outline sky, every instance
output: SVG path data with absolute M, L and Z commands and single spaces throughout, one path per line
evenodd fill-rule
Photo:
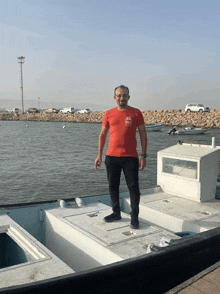
M 23 73 L 24 105 L 26 100 L 50 102 L 52 107 L 54 102 L 60 102 L 64 107 L 68 105 L 77 108 L 83 107 L 95 110 L 105 110 L 116 106 L 114 99 L 114 88 L 122 84 L 128 86 L 130 90 L 130 99 L 129 104 L 142 110 L 181 109 L 188 103 L 202 103 L 211 108 L 220 109 L 220 103 L 220 2 L 212 0 L 188 0 L 182 1 L 172 0 L 38 0 L 0 0 L 0 100 L 21 100 L 21 88 L 20 66 L 17 57 L 24 56 L 25 62 L 22 67 Z

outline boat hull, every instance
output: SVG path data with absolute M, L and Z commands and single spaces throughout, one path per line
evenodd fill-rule
M 3 289 L 4 293 L 58 293 L 73 293 L 77 294 L 88 293 L 112 293 L 116 294 L 137 292 L 138 293 L 164 293 L 177 286 L 198 273 L 219 261 L 220 227 L 207 232 L 201 233 L 194 236 L 183 239 L 177 244 L 163 248 L 163 250 L 145 256 L 138 257 L 127 261 L 123 261 L 76 274 L 71 274 L 64 277 L 38 282 L 33 282 L 27 285 L 15 287 L 5 290 Z

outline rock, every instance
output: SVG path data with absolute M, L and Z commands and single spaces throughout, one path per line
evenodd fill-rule
M 188 123 L 193 123 L 197 127 L 201 127 L 220 128 L 220 109 L 211 109 L 210 112 L 199 113 L 197 112 L 186 113 L 184 109 L 180 110 L 181 109 L 175 110 L 148 110 L 142 111 L 144 119 L 145 124 L 149 125 L 157 123 L 162 123 L 167 126 L 187 126 Z M 4 120 L 39 121 L 57 121 L 79 123 L 102 123 L 103 117 L 106 111 L 95 111 L 89 114 L 80 114 L 76 113 L 72 114 L 67 114 L 48 112 L 43 111 L 39 113 L 22 113 L 16 114 L 5 112 L 0 113 L 0 120 Z

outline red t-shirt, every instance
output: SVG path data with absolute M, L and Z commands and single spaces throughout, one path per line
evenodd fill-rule
M 143 116 L 140 110 L 135 108 L 131 107 L 124 110 L 126 111 L 121 111 L 116 108 L 111 109 L 107 111 L 104 116 L 102 126 L 110 129 L 109 146 L 106 155 L 114 156 L 119 157 L 138 157 L 137 149 L 136 130 L 137 126 L 143 125 L 144 121 Z

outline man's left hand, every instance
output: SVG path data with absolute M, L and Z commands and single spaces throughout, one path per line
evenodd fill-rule
M 145 157 L 141 157 L 139 165 L 141 171 L 142 170 L 146 167 L 146 158 Z

